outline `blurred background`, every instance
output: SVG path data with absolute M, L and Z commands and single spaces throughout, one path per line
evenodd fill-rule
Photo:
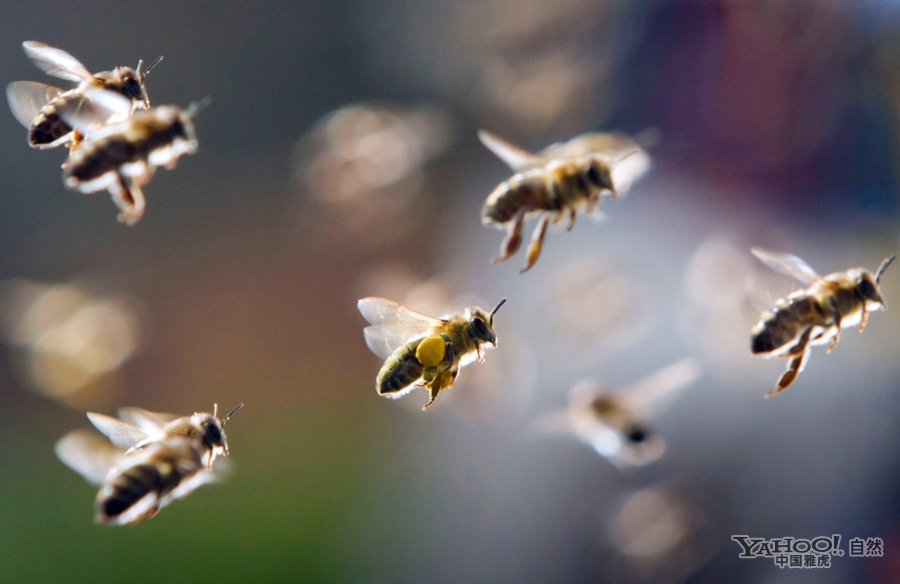
M 899 247 L 900 5 L 885 0 L 715 1 L 512 0 L 296 2 L 155 2 L 138 5 L 107 1 L 8 4 L 0 28 L 0 76 L 4 83 L 24 79 L 58 84 L 29 63 L 19 44 L 30 38 L 63 48 L 94 72 L 166 56 L 146 84 L 155 105 L 213 98 L 196 122 L 201 149 L 146 185 L 147 214 L 134 229 L 119 224 L 109 196 L 67 192 L 61 182 L 62 151 L 32 151 L 11 112 L 0 115 L 0 573 L 3 582 L 653 582 L 900 582 L 900 462 L 896 421 L 900 412 L 900 310 L 872 314 L 864 335 L 846 329 L 835 352 L 814 348 L 807 369 L 786 393 L 765 401 L 785 363 L 750 358 L 748 332 L 766 305 L 799 286 L 768 271 L 748 253 L 753 244 L 797 254 L 821 273 L 876 266 Z M 94 489 L 55 458 L 52 445 L 67 431 L 88 425 L 83 413 L 132 406 L 184 415 L 246 403 L 228 426 L 234 473 L 226 483 L 202 488 L 143 525 L 113 528 L 92 524 Z M 493 266 L 503 233 L 480 225 L 480 205 L 510 171 L 476 140 L 481 127 L 535 150 L 587 131 L 658 132 L 651 171 L 622 199 L 602 202 L 608 221 L 549 233 L 538 265 L 519 276 L 525 253 Z M 510 299 L 494 320 L 500 341 L 425 413 L 422 390 L 395 402 L 375 395 L 374 380 L 381 363 L 364 345 L 357 298 L 382 295 L 431 314 Z M 658 462 L 639 468 L 617 468 L 570 434 L 544 435 L 534 429 L 540 417 L 565 409 L 570 388 L 583 379 L 623 388 L 688 355 L 698 360 L 704 373 L 652 420 L 668 447 Z M 885 558 L 834 558 L 830 570 L 781 570 L 768 559 L 742 560 L 730 535 L 882 537 Z M 900 268 L 891 268 L 881 282 L 889 306 L 900 307 Z

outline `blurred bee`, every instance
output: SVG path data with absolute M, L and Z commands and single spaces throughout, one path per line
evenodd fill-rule
M 482 129 L 478 135 L 483 144 L 512 168 L 516 174 L 496 187 L 487 199 L 482 211 L 482 224 L 506 226 L 507 236 L 501 247 L 501 255 L 492 261 L 496 263 L 505 260 L 516 253 L 522 242 L 522 232 L 526 217 L 533 214 L 540 216 L 529 246 L 526 266 L 520 272 L 524 272 L 532 267 L 539 257 L 550 220 L 556 223 L 568 216 L 568 231 L 573 228 L 579 208 L 588 214 L 594 214 L 602 195 L 606 193 L 613 197 L 624 194 L 633 182 L 649 169 L 650 159 L 636 141 L 620 134 L 591 133 L 577 137 L 565 143 L 552 145 L 539 154 L 528 152 Z
M 594 380 L 583 380 L 573 387 L 569 395 L 569 406 L 567 410 L 547 415 L 539 420 L 538 429 L 542 434 L 565 432 L 572 432 L 582 441 L 592 447 L 595 451 L 618 467 L 646 465 L 658 459 L 665 452 L 665 444 L 648 421 L 651 414 L 658 413 L 679 390 L 694 382 L 700 375 L 699 363 L 691 359 L 685 359 L 672 364 L 625 388 L 611 390 L 598 386 Z
M 77 130 L 88 136 L 79 148 L 71 153 L 64 167 L 64 183 L 66 187 L 88 194 L 108 190 L 120 211 L 118 220 L 132 226 L 144 215 L 145 203 L 142 188 L 152 177 L 157 167 L 174 168 L 180 156 L 196 152 L 198 145 L 193 120 L 203 104 L 193 104 L 187 109 L 169 105 L 138 112 L 118 123 L 107 123 L 111 112 L 125 113 L 130 107 L 130 103 L 119 95 L 108 91 L 88 89 L 84 91 L 95 105 L 88 110 L 60 108 L 59 114 Z
M 101 485 L 95 504 L 95 523 L 119 525 L 147 520 L 173 500 L 184 497 L 201 485 L 218 480 L 211 466 L 218 455 L 227 456 L 229 452 L 224 427 L 228 420 L 244 404 L 239 404 L 221 422 L 217 416 L 217 405 L 212 413 L 196 413 L 191 416 L 181 417 L 149 412 L 136 408 L 124 408 L 119 411 L 120 419 L 89 412 L 88 417 L 94 426 L 109 438 L 109 443 L 89 431 L 73 430 L 57 442 L 55 450 L 61 461 L 80 474 L 92 484 Z
M 859 325 L 860 332 L 864 330 L 869 312 L 887 308 L 879 289 L 880 277 L 896 256 L 884 260 L 875 275 L 862 268 L 855 268 L 821 277 L 801 259 L 793 255 L 777 253 L 754 247 L 751 252 L 766 265 L 777 272 L 794 278 L 806 284 L 808 288 L 796 291 L 776 302 L 775 308 L 762 314 L 759 321 L 751 331 L 751 351 L 766 357 L 782 357 L 790 359 L 787 369 L 778 382 L 776 389 L 766 394 L 767 399 L 789 387 L 805 366 L 811 346 L 830 343 L 827 351 L 831 352 L 838 342 L 841 328 Z
M 76 59 L 66 52 L 35 41 L 27 41 L 22 44 L 25 52 L 38 67 L 49 75 L 78 83 L 77 87 L 67 90 L 40 83 L 28 81 L 18 81 L 7 85 L 7 96 L 10 107 L 17 120 L 29 130 L 29 143 L 33 148 L 46 149 L 69 143 L 75 147 L 83 137 L 59 115 L 60 109 L 92 109 L 86 94 L 88 88 L 112 91 L 128 100 L 130 104 L 129 111 L 124 116 L 130 115 L 136 109 L 149 109 L 150 103 L 144 83 L 147 75 L 162 60 L 161 56 L 143 70 L 143 61 L 139 61 L 135 70 L 128 67 L 117 67 L 113 70 L 92 74 Z M 116 117 L 104 121 L 118 121 Z M 122 116 L 122 112 L 107 112 L 116 114 Z
M 475 360 L 483 361 L 482 350 L 488 347 L 496 347 L 497 340 L 492 321 L 494 315 L 507 299 L 501 300 L 490 313 L 478 308 L 469 308 L 461 313 L 452 313 L 440 319 L 424 315 L 399 304 L 383 298 L 370 297 L 358 301 L 358 309 L 371 325 L 363 330 L 367 346 L 378 356 L 386 360 L 377 377 L 376 388 L 378 393 L 393 398 L 401 397 L 417 387 L 427 387 L 430 393 L 430 401 L 421 408 L 426 409 L 433 404 L 439 392 L 452 386 L 460 369 Z

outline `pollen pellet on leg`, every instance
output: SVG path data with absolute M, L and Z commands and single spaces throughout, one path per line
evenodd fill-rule
M 443 360 L 445 353 L 445 341 L 441 336 L 435 335 L 436 336 L 427 337 L 422 340 L 416 350 L 416 357 L 423 366 L 428 367 L 433 367 L 437 365 Z

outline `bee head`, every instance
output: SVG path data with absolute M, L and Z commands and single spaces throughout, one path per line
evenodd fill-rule
M 224 432 L 224 427 L 229 418 L 239 409 L 244 405 L 242 403 L 237 405 L 221 422 L 217 416 L 217 404 L 214 404 L 214 410 L 213 414 L 200 414 L 200 418 L 198 422 L 202 430 L 201 434 L 201 438 L 204 444 L 214 455 L 221 454 L 228 457 L 229 451 L 226 436 Z M 214 457 L 214 456 L 210 458 L 210 466 Z
M 858 278 L 856 281 L 856 292 L 858 297 L 864 301 L 876 303 L 886 310 L 886 303 L 881 295 L 879 287 L 881 275 L 893 261 L 896 256 L 884 260 L 873 278 L 871 273 L 861 270 Z
M 641 426 L 636 424 L 628 424 L 622 430 L 623 436 L 632 444 L 640 444 L 646 441 L 649 437 L 650 433 L 647 428 Z
M 469 327 L 469 331 L 473 338 L 482 342 L 488 342 L 495 346 L 497 341 L 492 322 L 493 317 L 496 312 L 506 301 L 504 297 L 489 314 L 480 309 L 472 309 L 470 312 Z
M 614 186 L 612 180 L 610 168 L 606 163 L 593 157 L 585 167 L 585 174 L 592 185 L 593 186 L 600 189 L 614 191 Z

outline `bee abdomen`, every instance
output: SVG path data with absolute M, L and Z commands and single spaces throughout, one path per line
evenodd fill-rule
M 42 111 L 35 119 L 29 130 L 29 144 L 34 147 L 52 143 L 72 132 L 72 128 L 67 124 L 57 115 L 54 107 L 50 106 L 48 111 Z
M 125 163 L 132 162 L 139 157 L 133 145 L 121 137 L 114 138 L 96 143 L 83 144 L 81 149 L 77 151 L 77 155 L 66 168 L 66 176 L 75 178 L 79 181 L 89 181 L 116 170 Z
M 551 206 L 552 198 L 548 192 L 546 183 L 537 175 L 526 176 L 517 175 L 498 186 L 488 198 L 482 212 L 483 222 L 504 223 L 511 221 L 522 209 L 526 212 L 536 210 L 547 209 Z
M 379 394 L 389 394 L 399 392 L 413 384 L 422 376 L 423 366 L 416 357 L 415 353 L 420 340 L 411 342 L 395 351 L 384 365 L 378 375 L 376 388 Z
M 811 298 L 807 296 L 797 298 L 778 301 L 774 310 L 763 313 L 760 320 L 751 332 L 751 349 L 754 354 L 769 353 L 787 345 L 797 337 L 810 323 L 810 317 L 817 315 L 820 311 L 818 304 Z
M 149 493 L 160 490 L 159 488 L 163 482 L 163 478 L 155 465 L 147 463 L 142 465 L 132 467 L 116 477 L 111 484 L 107 485 L 101 492 L 97 502 L 98 512 L 108 518 L 116 518 L 130 508 Z

